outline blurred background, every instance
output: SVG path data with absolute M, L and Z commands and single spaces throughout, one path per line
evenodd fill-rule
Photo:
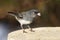
M 60 26 L 60 0 L 0 0 L 0 23 L 2 22 L 5 23 L 6 23 L 10 26 L 8 28 L 12 30 L 15 29 L 19 28 L 19 24 L 14 17 L 13 17 L 7 14 L 9 13 L 6 13 L 10 11 L 17 12 L 21 12 L 34 8 L 36 8 L 40 11 L 41 15 L 40 17 L 36 17 L 32 24 L 31 23 L 32 27 L 50 27 L 48 26 L 53 27 Z M 37 21 L 37 22 L 36 23 L 36 21 Z

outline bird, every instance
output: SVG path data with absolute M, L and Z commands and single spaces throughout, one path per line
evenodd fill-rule
M 31 27 L 28 25 L 31 24 L 36 16 L 41 16 L 41 13 L 36 9 L 31 9 L 26 11 L 25 11 L 18 13 L 20 12 L 14 13 L 16 12 L 9 12 L 8 11 L 9 15 L 16 17 L 14 18 L 22 25 L 20 25 L 23 31 L 23 33 L 26 33 L 25 28 L 24 30 L 23 25 L 27 25 L 27 27 L 31 30 L 29 31 L 33 31 Z

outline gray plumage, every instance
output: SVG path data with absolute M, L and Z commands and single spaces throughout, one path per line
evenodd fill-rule
M 16 19 L 21 25 L 22 30 L 23 28 L 23 32 L 25 32 L 23 27 L 24 23 L 26 26 L 27 24 L 31 24 L 34 19 L 37 15 L 40 16 L 41 16 L 41 15 L 38 10 L 34 9 L 33 9 L 19 13 L 15 13 L 14 15 L 14 12 L 8 12 L 13 15 L 11 16 L 15 16 Z M 31 27 L 28 25 L 29 29 Z

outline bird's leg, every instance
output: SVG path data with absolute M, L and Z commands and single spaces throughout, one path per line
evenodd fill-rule
M 31 32 L 36 32 L 33 30 L 32 29 L 28 24 L 28 28 L 29 28 Z
M 23 31 L 23 33 L 27 33 L 23 27 L 23 25 L 21 25 L 21 27 Z

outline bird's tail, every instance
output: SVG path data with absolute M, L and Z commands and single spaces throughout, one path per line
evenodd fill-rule
M 8 11 L 9 15 L 14 16 L 18 15 L 14 12 L 9 12 Z

